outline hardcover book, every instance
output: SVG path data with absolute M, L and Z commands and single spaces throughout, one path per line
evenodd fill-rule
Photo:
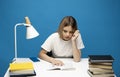
M 105 62 L 93 63 L 89 62 L 89 65 L 111 65 L 112 67 L 112 62 Z
M 18 70 L 33 69 L 34 68 L 32 62 L 20 62 L 18 63 L 10 63 L 10 66 L 9 67 L 11 71 Z
M 9 71 L 9 73 L 10 77 L 23 77 L 32 76 L 36 76 L 36 74 L 35 70 L 19 70 L 17 71 Z
M 90 71 L 95 72 L 114 72 L 113 69 L 109 69 L 97 68 L 89 68 Z
M 110 65 L 89 65 L 89 68 L 99 68 L 108 69 L 112 69 L 112 66 Z
M 92 77 L 115 77 L 115 74 L 113 73 L 97 73 L 95 74 L 89 70 L 88 69 L 88 74 Z
M 106 71 L 108 72 L 102 71 L 95 71 L 87 70 L 89 71 L 93 74 L 114 74 L 114 72 L 112 71 L 108 71 L 110 72 Z
M 32 62 L 19 62 L 15 63 L 10 63 L 9 69 L 9 73 L 10 77 L 22 77 L 31 76 L 35 76 L 36 74 L 36 73 L 33 66 Z
M 89 61 L 89 62 L 93 63 L 102 62 L 113 62 L 114 60 L 112 56 L 110 55 L 88 55 Z

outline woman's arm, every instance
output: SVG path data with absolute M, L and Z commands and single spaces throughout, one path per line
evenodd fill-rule
M 75 62 L 79 62 L 81 57 L 81 49 L 80 51 L 77 47 L 76 40 L 79 35 L 79 30 L 76 30 L 74 34 L 73 35 L 71 41 L 72 39 L 72 48 L 73 54 L 73 58 Z
M 54 58 L 48 56 L 46 51 L 43 49 L 42 49 L 39 54 L 39 57 L 44 60 L 50 62 L 52 62 L 50 61 Z
M 75 41 L 72 41 L 72 48 L 73 54 L 73 58 L 75 62 L 79 62 L 81 57 L 81 50 L 77 49 L 77 46 Z
M 40 58 L 53 64 L 54 65 L 62 66 L 64 63 L 62 61 L 58 60 L 55 59 L 55 58 L 48 56 L 46 50 L 42 49 L 39 54 L 39 56 Z

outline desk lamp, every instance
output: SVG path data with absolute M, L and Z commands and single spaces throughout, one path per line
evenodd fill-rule
M 25 26 L 27 31 L 26 32 L 26 39 L 31 39 L 36 37 L 40 35 L 39 34 L 31 24 L 31 23 L 28 17 L 25 17 L 25 19 L 26 23 L 19 23 L 15 25 L 14 29 L 14 33 L 15 45 L 15 56 L 14 61 L 18 60 L 17 59 L 17 42 L 16 31 L 16 27 L 19 26 Z

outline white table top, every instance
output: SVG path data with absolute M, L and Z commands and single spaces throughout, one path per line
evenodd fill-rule
M 90 77 L 87 72 L 88 68 L 88 59 L 86 58 L 82 58 L 80 62 L 74 62 L 73 59 L 69 58 L 55 58 L 61 60 L 65 63 L 70 63 L 74 66 L 72 67 L 75 67 L 75 70 L 55 70 L 49 71 L 48 68 L 50 67 L 51 63 L 45 61 L 40 59 L 40 62 L 33 62 L 35 71 L 36 71 L 36 76 L 31 76 L 34 77 L 74 77 L 72 76 L 77 77 Z M 9 74 L 8 69 L 4 77 L 9 77 Z M 30 58 L 26 59 L 22 59 L 22 61 L 32 61 L 28 59 Z

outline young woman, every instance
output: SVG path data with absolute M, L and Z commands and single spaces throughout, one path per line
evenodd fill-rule
M 84 44 L 83 44 L 81 36 L 79 31 L 77 27 L 77 23 L 74 17 L 70 16 L 67 16 L 63 18 L 59 26 L 58 31 L 50 35 L 47 39 L 42 45 L 41 48 L 42 48 L 39 54 L 39 57 L 44 60 L 52 63 L 52 64 L 60 66 L 64 64 L 62 61 L 55 59 L 56 58 L 61 58 L 59 57 L 63 58 L 61 57 L 66 58 L 71 58 L 69 57 L 74 58 L 72 59 L 76 62 L 79 62 L 81 57 L 81 49 L 84 48 Z M 47 53 L 48 52 L 49 52 L 52 51 L 52 57 L 48 56 Z

